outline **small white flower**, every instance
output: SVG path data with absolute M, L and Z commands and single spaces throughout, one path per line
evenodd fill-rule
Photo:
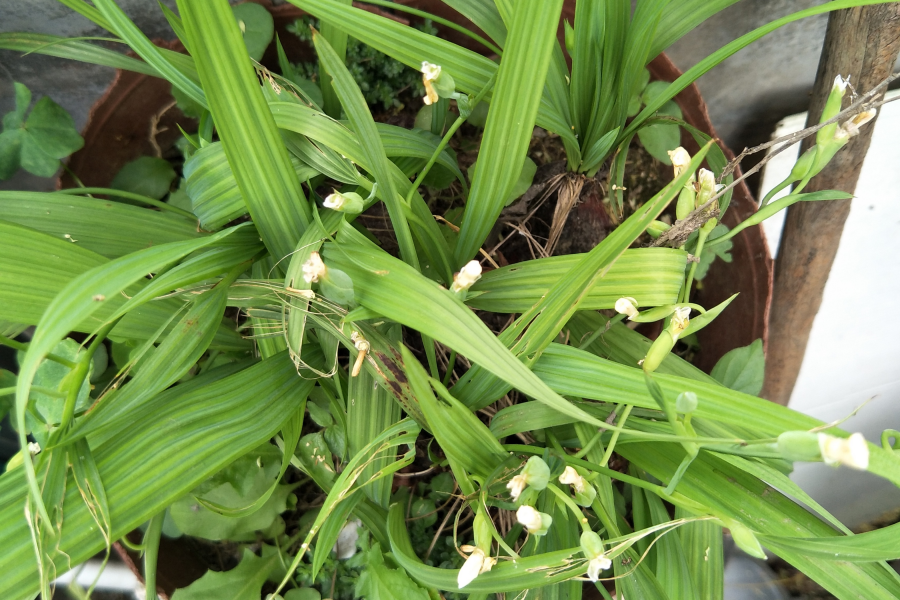
M 323 204 L 325 207 L 334 210 L 340 210 L 345 202 L 345 197 L 339 192 L 335 191 L 324 199 Z
M 715 189 L 715 175 L 709 170 L 704 168 L 698 169 L 698 180 L 700 184 L 701 188 Z
M 587 577 L 593 582 L 598 581 L 601 572 L 611 567 L 611 561 L 604 553 L 590 560 L 588 564 Z
M 563 484 L 572 485 L 576 492 L 582 492 L 586 483 L 584 478 L 578 474 L 576 470 L 571 466 L 567 466 L 559 478 L 559 482 Z
M 523 474 L 515 476 L 508 482 L 507 487 L 514 502 L 516 501 L 527 486 L 527 477 Z
M 312 252 L 309 259 L 302 265 L 303 277 L 307 283 L 313 283 L 317 282 L 326 275 L 327 269 L 317 252 Z
M 27 447 L 29 453 L 33 455 L 38 455 L 41 451 L 41 447 L 39 443 L 35 442 L 30 442 Z
M 426 61 L 423 61 L 420 69 L 423 74 L 423 80 L 433 81 L 437 80 L 440 75 L 442 70 L 440 66 Z
M 587 572 L 587 576 L 591 581 L 596 582 L 599 578 L 600 572 L 607 569 L 611 566 L 611 561 L 605 554 L 602 541 L 598 534 L 592 531 L 584 531 L 580 537 L 582 551 L 585 557 L 589 560 Z
M 421 69 L 423 76 L 423 85 L 427 94 L 422 101 L 427 105 L 431 105 L 438 101 L 439 95 L 434 86 L 434 82 L 441 76 L 441 67 L 423 60 Z
M 866 441 L 861 433 L 854 433 L 848 438 L 841 438 L 822 433 L 818 433 L 818 439 L 819 447 L 824 463 L 832 466 L 840 464 L 859 470 L 867 470 L 869 463 L 869 449 Z
M 691 161 L 691 156 L 684 148 L 679 146 L 679 147 L 671 151 L 667 151 L 673 166 L 674 172 L 674 177 L 677 179 L 688 167 Z
M 876 109 L 870 109 L 858 114 L 841 124 L 840 128 L 839 128 L 834 137 L 853 137 L 859 134 L 861 127 L 875 118 L 877 111 Z
M 836 88 L 842 96 L 844 94 L 850 82 L 850 75 L 845 80 L 839 73 L 834 80 L 833 89 Z
M 618 313 L 627 315 L 629 320 L 632 320 L 640 315 L 637 309 L 637 301 L 631 297 L 622 297 L 617 300 L 615 304 L 615 309 Z
M 527 505 L 523 505 L 516 511 L 517 521 L 522 524 L 529 533 L 533 533 L 542 529 L 543 525 L 541 513 L 531 506 Z
M 485 555 L 484 551 L 479 548 L 475 548 L 466 560 L 459 572 L 457 580 L 459 588 L 463 588 L 474 580 L 479 574 L 490 571 L 492 567 L 496 562 L 496 559 Z
M 472 260 L 465 265 L 454 277 L 454 281 L 451 287 L 451 291 L 458 293 L 467 290 L 476 282 L 481 278 L 482 269 L 480 263 L 476 260 Z
M 689 321 L 690 307 L 678 307 L 672 315 L 672 319 L 670 325 L 670 331 L 675 339 L 677 340 L 680 335 L 689 325 Z

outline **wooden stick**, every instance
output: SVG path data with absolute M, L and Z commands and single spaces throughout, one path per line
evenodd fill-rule
M 775 269 L 775 284 L 769 322 L 769 335 L 766 365 L 766 380 L 761 396 L 783 405 L 788 405 L 802 362 L 814 318 L 821 304 L 823 292 L 850 208 L 850 200 L 798 203 L 788 209 Z M 834 11 L 830 15 L 806 126 L 817 124 L 836 75 L 849 76 L 859 94 L 869 90 L 889 75 L 900 50 L 900 5 L 892 3 Z M 805 188 L 805 192 L 834 189 L 853 193 L 871 140 L 874 123 L 870 123 L 838 153 L 828 166 Z M 814 143 L 814 137 L 804 139 L 800 154 Z M 878 101 L 883 91 L 872 100 Z

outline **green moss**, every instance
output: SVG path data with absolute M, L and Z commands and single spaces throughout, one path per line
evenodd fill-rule
M 404 103 L 401 99 L 425 96 L 420 73 L 389 57 L 350 36 L 347 47 L 346 64 L 370 107 L 386 109 L 403 109 Z M 319 28 L 315 19 L 306 16 L 289 25 L 287 29 L 302 41 L 311 43 L 310 25 Z M 316 62 L 302 62 L 294 65 L 299 74 L 316 82 L 318 68 Z M 415 28 L 430 35 L 437 35 L 437 30 L 429 19 L 419 24 L 415 24 Z

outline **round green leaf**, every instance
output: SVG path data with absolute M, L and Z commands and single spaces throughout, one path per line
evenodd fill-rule
M 240 27 L 248 53 L 252 59 L 259 61 L 273 38 L 274 32 L 274 24 L 272 16 L 265 8 L 260 5 L 248 2 L 234 6 L 232 10 Z
M 170 186 L 176 175 L 175 171 L 169 162 L 160 158 L 144 156 L 126 164 L 117 174 L 111 184 L 111 188 L 143 195 L 157 200 L 161 199 L 169 192 Z

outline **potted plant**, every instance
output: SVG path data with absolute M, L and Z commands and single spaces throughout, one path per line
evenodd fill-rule
M 814 153 L 797 162 L 794 193 L 717 235 L 715 228 L 729 201 L 726 157 L 707 137 L 660 110 L 702 72 L 773 28 L 793 19 L 857 3 L 837 2 L 798 13 L 739 39 L 671 84 L 643 94 L 643 68 L 654 55 L 717 8 L 659 4 L 577 3 L 567 42 L 571 71 L 556 38 L 562 1 L 526 0 L 520 4 L 447 2 L 471 18 L 502 52 L 499 63 L 389 19 L 331 0 L 293 0 L 322 24 L 312 35 L 319 62 L 321 106 L 302 85 L 253 67 L 241 29 L 249 25 L 225 3 L 182 2 L 168 17 L 190 55 L 152 45 L 111 0 L 71 6 L 128 43 L 141 59 L 129 59 L 77 41 L 0 37 L 1 42 L 161 75 L 199 108 L 190 208 L 132 192 L 109 191 L 142 206 L 67 194 L 2 194 L 0 291 L 5 321 L 37 327 L 22 353 L 13 410 L 23 451 L 0 480 L 3 592 L 7 597 L 48 596 L 51 578 L 148 522 L 143 542 L 148 585 L 154 587 L 159 540 L 167 515 L 209 536 L 245 542 L 240 565 L 225 573 L 206 575 L 179 595 L 202 597 L 241 589 L 293 598 L 313 598 L 325 564 L 357 573 L 355 592 L 366 597 L 437 597 L 438 593 L 501 594 L 541 588 L 578 597 L 588 579 L 604 597 L 720 597 L 722 527 L 742 549 L 760 557 L 765 546 L 840 597 L 893 597 L 899 585 L 884 561 L 898 557 L 891 529 L 853 537 L 784 476 L 792 461 L 827 461 L 900 481 L 900 461 L 887 432 L 880 446 L 757 398 L 760 343 L 726 355 L 709 377 L 670 352 L 677 341 L 715 321 L 728 322 L 727 303 L 702 307 L 690 296 L 698 257 L 788 203 L 842 197 L 838 194 L 802 195 L 802 184 L 866 118 L 839 119 L 844 86 L 838 82 Z M 538 259 L 484 273 L 476 257 L 518 182 L 535 123 L 560 137 L 566 147 L 566 181 L 577 184 L 609 165 L 610 204 L 624 219 L 597 246 L 582 254 Z M 377 124 L 341 56 L 349 34 L 422 72 L 433 136 Z M 627 216 L 622 211 L 624 153 L 642 127 L 682 125 L 699 140 L 697 152 L 672 148 L 673 180 Z M 448 141 L 483 101 L 490 104 L 473 180 L 458 179 L 465 208 L 437 219 L 418 189 L 435 164 L 457 175 Z M 357 215 L 382 202 L 398 252 L 385 252 Z M 277 521 L 298 490 L 322 494 L 296 522 Z M 358 562 L 334 566 L 331 552 L 360 530 Z M 413 464 L 436 477 L 394 491 L 392 475 Z M 6 139 L 31 135 L 26 105 L 4 123 Z M 653 343 L 620 323 L 625 320 L 661 323 Z M 512 317 L 493 332 L 471 308 Z M 671 247 L 630 248 L 645 232 Z M 106 387 L 102 356 L 108 348 L 116 364 Z M 678 219 L 669 225 L 657 219 L 670 203 Z M 92 399 L 90 377 L 107 390 Z M 322 181 L 342 183 L 339 191 L 321 190 Z M 445 121 L 450 101 L 460 116 Z

